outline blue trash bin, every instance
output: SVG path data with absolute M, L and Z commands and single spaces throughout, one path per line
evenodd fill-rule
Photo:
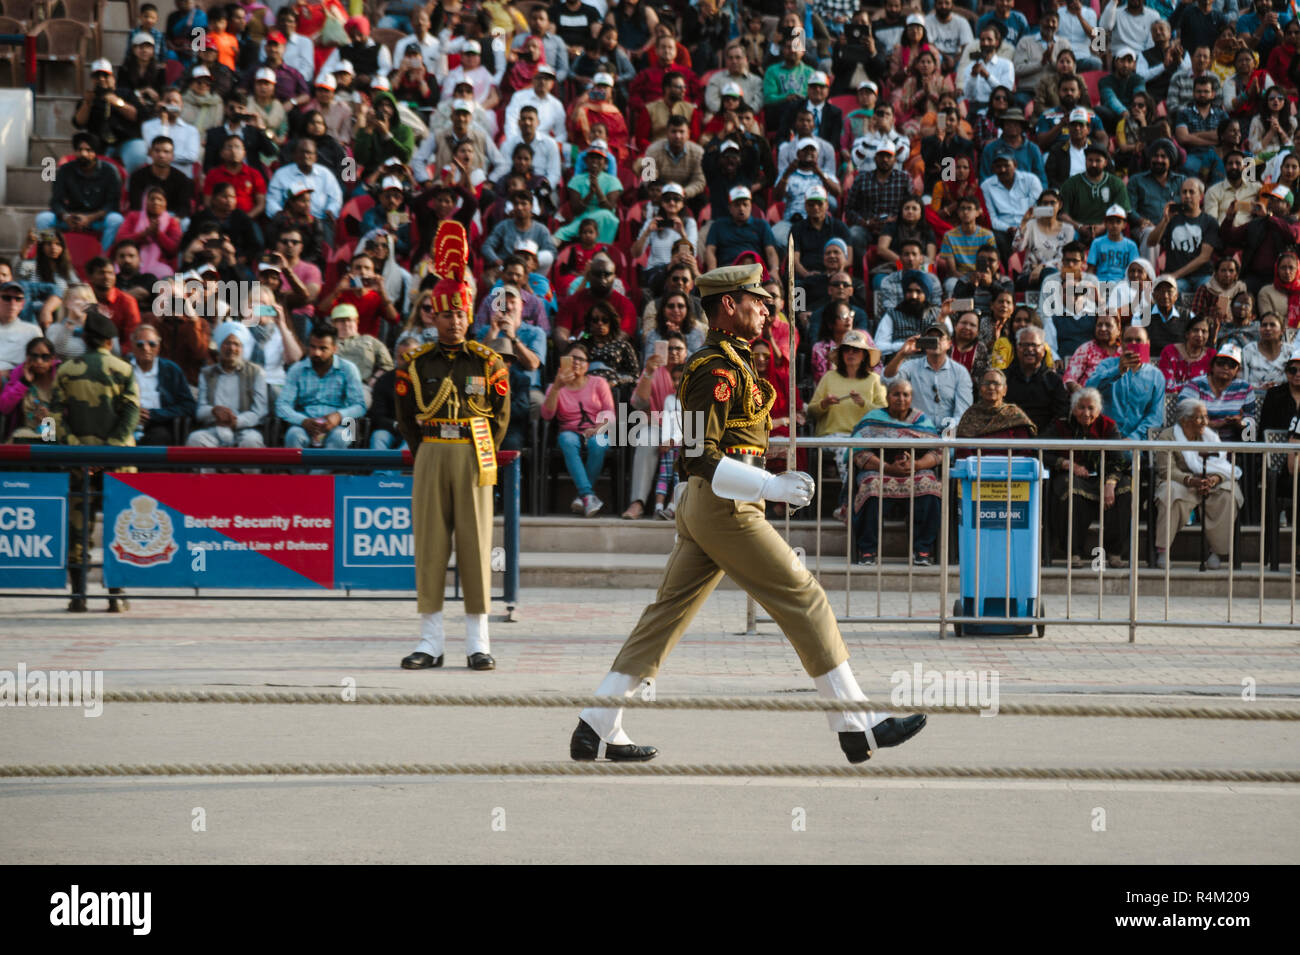
M 1033 618 L 1043 616 L 1038 591 L 1038 576 L 1040 556 L 1040 484 L 1048 475 L 1035 458 L 1013 458 L 1010 462 L 1010 531 L 1008 535 L 1008 459 L 1003 457 L 969 457 L 956 462 L 951 473 L 957 478 L 960 509 L 958 542 L 961 596 L 954 607 L 954 615 Z M 953 625 L 957 636 L 1010 635 L 1032 635 L 1036 624 L 969 624 Z

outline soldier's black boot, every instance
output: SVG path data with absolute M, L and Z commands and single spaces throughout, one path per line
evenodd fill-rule
M 108 603 L 107 613 L 119 613 L 128 611 L 130 608 L 130 601 L 125 597 L 123 588 L 109 588 L 110 597 Z
M 838 734 L 842 750 L 850 763 L 862 763 L 872 756 L 872 737 L 876 748 L 885 748 L 899 745 L 913 737 L 923 729 L 926 724 L 926 717 L 923 713 L 904 717 L 892 717 L 884 720 L 872 727 L 871 733 L 861 732 L 842 732 Z
M 571 759 L 578 761 L 593 761 L 599 759 L 606 759 L 612 761 L 646 761 L 655 757 L 658 752 L 656 747 L 631 744 L 616 745 L 604 743 L 596 732 L 581 718 L 571 738 Z
M 73 594 L 67 607 L 67 612 L 84 613 L 88 610 L 85 594 L 85 569 L 69 569 L 68 574 L 70 588 Z

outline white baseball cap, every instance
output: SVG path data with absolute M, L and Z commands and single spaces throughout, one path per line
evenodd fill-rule
M 371 79 L 370 87 L 372 91 L 391 91 L 391 86 L 389 81 L 386 77 L 380 76 L 376 76 Z
M 1077 122 L 1090 123 L 1091 119 L 1091 115 L 1087 109 L 1080 107 L 1076 107 L 1069 112 L 1068 122 Z
M 720 154 L 731 150 L 739 150 L 740 146 L 734 141 L 728 140 L 723 142 L 720 148 Z
M 869 80 L 864 80 L 859 83 L 857 89 L 859 90 L 868 89 L 874 92 L 878 92 L 879 90 L 878 86 L 873 81 Z
M 812 201 L 820 201 L 824 202 L 828 200 L 828 194 L 825 188 L 820 185 L 814 185 L 809 190 L 805 197 L 805 202 Z
M 262 68 L 257 70 L 254 79 L 257 81 L 263 81 L 276 82 L 276 74 L 274 70 L 269 68 Z
M 749 189 L 743 186 L 732 187 L 729 193 L 729 201 L 735 201 L 745 199 L 752 199 L 752 195 Z
M 337 90 L 337 82 L 333 75 L 326 73 L 317 78 L 314 85 L 319 88 L 324 88 L 332 90 Z
M 816 85 L 829 86 L 829 77 L 825 72 L 819 71 L 815 71 L 810 75 L 807 86 Z
M 195 67 L 191 74 L 191 79 L 206 78 L 211 78 L 211 71 L 205 66 L 200 65 L 200 66 Z
M 404 191 L 404 184 L 402 180 L 395 176 L 385 176 L 381 182 L 381 192 L 391 189 L 395 189 L 400 191 Z
M 925 19 L 920 14 L 912 13 L 907 16 L 905 23 L 905 25 L 920 25 L 925 27 Z
M 891 140 L 886 140 L 875 146 L 875 151 L 877 154 L 884 153 L 891 155 L 896 155 L 896 149 Z
M 819 148 L 817 140 L 812 137 L 802 137 L 796 141 L 796 152 L 800 152 L 806 148 Z
M 1117 217 L 1127 219 L 1128 212 L 1120 205 L 1116 203 L 1108 207 L 1105 212 L 1105 218 Z
M 1228 343 L 1219 348 L 1214 360 L 1225 358 L 1234 361 L 1240 366 L 1243 362 L 1243 353 L 1241 347 L 1235 343 Z
M 516 242 L 514 247 L 516 251 L 520 251 L 527 252 L 536 256 L 539 251 L 539 244 L 534 240 L 525 238 Z
M 1133 49 L 1128 47 L 1121 47 L 1114 54 L 1115 59 L 1133 58 L 1136 59 L 1137 55 Z
M 740 85 L 734 82 L 728 82 L 722 86 L 720 96 L 726 96 L 743 97 L 743 90 Z
M 556 76 L 556 72 L 554 68 L 548 64 L 542 63 L 536 69 L 536 74 L 548 75 L 554 78 Z
M 460 112 L 458 111 L 468 112 L 472 114 L 474 110 L 474 104 L 470 101 L 461 99 L 453 101 L 452 106 L 452 112 Z
M 146 32 L 141 31 L 136 33 L 132 36 L 131 43 L 132 46 L 141 45 L 154 45 L 155 43 L 153 36 Z
M 472 40 L 465 43 L 462 48 L 462 53 L 481 53 L 481 45 L 476 41 Z
M 105 58 L 101 58 L 94 61 L 91 65 L 91 74 L 106 73 L 112 74 L 114 71 L 111 61 Z
M 673 182 L 667 182 L 661 188 L 661 196 L 669 194 L 675 194 L 679 196 L 684 196 L 684 190 L 680 184 Z
M 346 60 L 340 60 L 339 64 L 331 71 L 336 74 L 340 73 L 344 73 L 355 76 L 355 70 L 350 62 Z
M 603 72 L 599 72 L 593 77 L 592 86 L 608 86 L 612 87 L 614 83 L 613 75 Z

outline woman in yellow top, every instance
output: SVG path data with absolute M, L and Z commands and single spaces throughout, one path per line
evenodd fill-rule
M 864 414 L 887 403 L 886 392 L 881 377 L 871 370 L 879 364 L 881 355 L 863 331 L 854 329 L 845 334 L 840 345 L 834 350 L 832 366 L 820 380 L 805 410 L 816 420 L 815 436 L 849 436 Z M 847 459 L 846 448 L 834 452 L 842 482 L 847 474 Z

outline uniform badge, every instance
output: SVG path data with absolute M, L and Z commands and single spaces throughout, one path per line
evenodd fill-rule
M 715 386 L 713 393 L 714 399 L 719 402 L 724 402 L 729 400 L 731 396 L 731 387 L 726 381 L 720 380 Z
M 481 376 L 470 376 L 466 378 L 465 391 L 467 395 L 486 395 L 486 379 Z
M 498 395 L 505 396 L 508 394 L 509 388 L 508 379 L 502 378 L 495 383 L 495 389 Z
M 405 396 L 409 393 L 410 388 L 407 375 L 403 372 L 399 372 L 396 377 L 395 388 L 396 395 Z
M 446 424 L 440 425 L 440 436 L 444 439 L 457 439 L 461 437 L 461 429 L 460 425 Z

